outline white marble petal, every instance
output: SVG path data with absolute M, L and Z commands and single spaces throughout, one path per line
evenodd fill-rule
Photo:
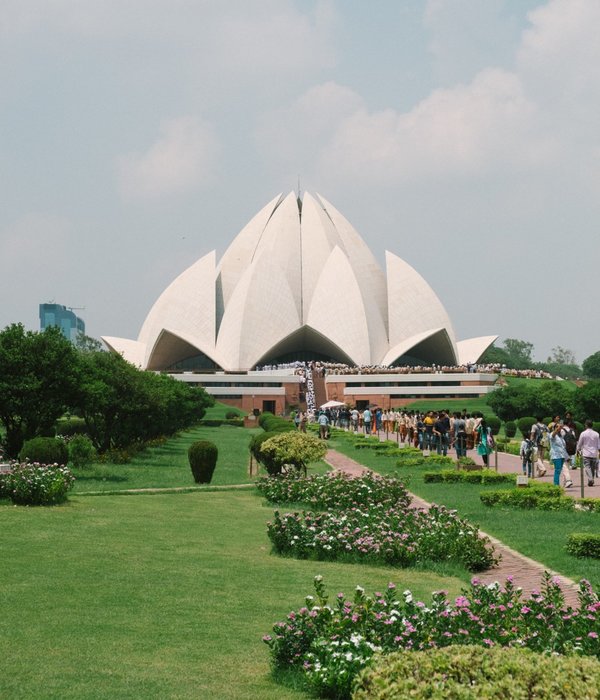
M 244 227 L 233 240 L 222 257 L 218 267 L 217 273 L 220 277 L 224 304 L 226 306 L 243 273 L 251 263 L 268 222 L 281 201 L 283 195 L 279 194 L 257 213 Z
M 371 360 L 368 327 L 363 298 L 353 270 L 347 258 L 337 245 L 329 256 L 316 286 L 307 318 L 308 325 L 328 338 L 339 347 L 357 364 L 370 364 Z
M 430 286 L 418 272 L 398 256 L 386 251 L 386 259 L 388 294 L 389 336 L 390 347 L 396 345 L 407 339 L 432 329 L 445 328 L 452 343 L 456 357 L 456 342 L 450 319 L 440 300 Z
M 142 327 L 138 340 L 146 345 L 147 350 L 143 366 L 147 367 L 151 362 L 151 353 L 162 330 L 166 328 L 175 335 L 190 338 L 192 345 L 209 349 L 209 354 L 214 353 L 215 341 L 215 252 L 213 251 L 200 259 L 177 277 L 161 295 L 152 308 Z
M 487 349 L 498 339 L 499 335 L 491 335 L 462 340 L 457 343 L 458 355 L 458 362 L 462 365 L 477 363 L 479 359 Z
M 301 326 L 296 304 L 296 298 L 287 278 L 275 259 L 266 252 L 255 259 L 238 284 L 225 311 L 217 342 L 217 354 L 223 361 L 225 369 L 249 369 L 271 348 Z
M 138 367 L 143 368 L 146 352 L 146 344 L 135 340 L 106 336 L 101 336 L 102 341 L 104 342 L 108 349 L 118 354 L 122 355 L 125 360 Z

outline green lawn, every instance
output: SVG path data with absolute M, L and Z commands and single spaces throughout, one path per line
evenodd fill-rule
M 216 486 L 245 483 L 250 483 L 253 479 L 249 473 L 249 456 L 248 445 L 251 437 L 258 429 L 248 430 L 231 426 L 209 427 L 201 426 L 180 434 L 180 438 L 168 440 L 164 446 L 149 449 L 135 456 L 131 463 L 122 465 L 108 464 L 97 464 L 84 469 L 73 469 L 76 476 L 75 492 L 106 491 L 147 488 L 194 487 L 194 483 L 187 456 L 187 451 L 192 442 L 202 439 L 213 441 L 218 445 L 219 456 L 212 483 Z
M 431 470 L 423 467 L 412 467 L 396 468 L 396 458 L 375 455 L 372 450 L 356 450 L 350 442 L 342 437 L 336 437 L 330 441 L 330 446 L 382 474 L 397 476 L 405 481 L 412 492 L 428 501 L 446 505 L 478 525 L 485 531 L 511 547 L 552 569 L 576 580 L 583 578 L 589 579 L 595 590 L 600 590 L 600 560 L 580 559 L 566 553 L 565 548 L 568 535 L 574 532 L 586 532 L 597 533 L 600 529 L 600 517 L 599 513 L 579 512 L 554 512 L 508 508 L 490 508 L 483 505 L 478 497 L 481 490 L 490 490 L 510 487 L 506 485 L 482 485 L 461 483 L 425 483 L 422 476 L 424 471 Z
M 427 572 L 285 559 L 271 554 L 265 526 L 271 511 L 254 491 L 224 491 L 125 496 L 73 496 L 67 505 L 50 508 L 17 508 L 0 503 L 2 579 L 2 606 L 0 616 L 0 698 L 77 698 L 186 698 L 253 699 L 306 698 L 304 693 L 276 684 L 269 674 L 268 650 L 260 638 L 290 611 L 301 607 L 316 574 L 322 574 L 333 597 L 340 589 L 349 595 L 358 583 L 371 592 L 382 589 L 390 580 L 428 600 L 430 591 L 445 588 L 455 595 L 462 583 Z

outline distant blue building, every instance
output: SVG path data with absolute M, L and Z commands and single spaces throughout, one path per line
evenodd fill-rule
M 40 329 L 43 330 L 50 326 L 56 326 L 60 328 L 64 336 L 72 342 L 75 342 L 79 333 L 85 334 L 85 322 L 80 318 L 70 309 L 60 304 L 45 303 L 39 305 Z

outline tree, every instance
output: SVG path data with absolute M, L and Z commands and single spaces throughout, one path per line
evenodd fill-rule
M 82 352 L 94 352 L 103 351 L 104 349 L 101 341 L 86 335 L 82 332 L 79 332 L 76 337 L 74 345 L 75 345 L 76 349 Z
M 557 415 L 563 416 L 566 411 L 572 409 L 573 397 L 573 391 L 565 386 L 565 382 L 553 381 L 540 382 L 536 390 L 536 398 L 538 405 L 538 409 L 533 415 L 543 414 L 545 416 L 553 417 Z
M 0 419 L 6 431 L 5 441 L 7 456 L 16 458 L 25 439 L 47 435 L 54 436 L 54 424 L 71 403 L 75 393 L 77 378 L 77 355 L 72 345 L 57 327 L 48 327 L 42 332 L 25 331 L 23 324 L 12 324 L 0 332 Z
M 534 386 L 529 384 L 520 384 L 518 385 L 511 385 L 496 390 L 487 396 L 486 402 L 500 419 L 504 421 L 515 420 L 523 416 L 530 415 L 534 415 L 537 411 L 537 398 Z
M 277 467 L 280 472 L 284 465 L 289 464 L 306 473 L 308 463 L 322 459 L 327 451 L 326 443 L 311 435 L 296 431 L 282 433 L 267 440 L 260 445 L 260 451 L 268 456 L 269 461 Z
M 600 420 L 600 381 L 597 380 L 588 382 L 583 386 L 576 389 L 574 393 L 573 400 L 576 418 L 582 422 L 588 418 L 594 421 Z
M 519 368 L 523 369 L 530 368 L 533 363 L 532 355 L 534 347 L 532 343 L 523 340 L 508 338 L 503 342 L 504 348 L 513 364 L 513 367 L 519 369 Z
M 575 365 L 576 363 L 575 354 L 571 350 L 563 348 L 561 346 L 557 346 L 551 350 L 552 355 L 548 357 L 547 362 L 552 364 L 563 365 Z
M 600 350 L 587 358 L 583 361 L 582 368 L 584 376 L 585 376 L 591 379 L 600 379 Z
M 102 452 L 114 448 L 124 448 L 137 441 L 143 442 L 162 435 L 168 435 L 197 423 L 203 417 L 206 408 L 215 402 L 202 388 L 191 387 L 168 376 L 142 371 L 126 361 L 118 354 L 107 352 L 88 352 L 80 354 L 80 378 L 76 406 L 78 412 L 85 420 L 87 432 L 98 451 Z

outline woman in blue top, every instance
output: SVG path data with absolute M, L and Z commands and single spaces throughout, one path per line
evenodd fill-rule
M 487 425 L 485 418 L 483 416 L 477 428 L 477 452 L 482 458 L 484 466 L 488 467 L 488 456 L 493 450 L 493 439 L 491 430 Z
M 569 457 L 566 447 L 565 441 L 562 435 L 562 427 L 558 422 L 554 428 L 550 435 L 550 458 L 554 465 L 554 485 L 560 485 L 560 475 L 562 471 L 565 460 Z

